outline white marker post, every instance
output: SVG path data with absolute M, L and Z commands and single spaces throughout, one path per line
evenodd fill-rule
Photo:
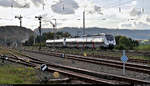
M 125 75 L 125 63 L 123 63 L 123 75 Z
M 123 75 L 125 75 L 125 63 L 127 62 L 128 58 L 125 54 L 125 50 L 123 50 L 123 57 L 122 55 L 121 60 L 123 63 Z

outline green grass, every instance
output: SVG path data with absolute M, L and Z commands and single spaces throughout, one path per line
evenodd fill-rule
M 8 50 L 4 48 L 0 47 L 0 54 L 9 54 Z
M 122 55 L 122 52 L 118 52 L 106 51 L 99 51 L 93 50 L 93 51 L 89 49 L 90 50 L 84 50 L 84 51 L 80 49 L 68 49 L 70 48 L 66 49 L 56 48 L 55 52 L 56 50 L 58 52 L 72 54 L 83 55 L 84 52 L 86 52 L 88 56 L 92 56 L 90 55 L 94 56 L 93 55 L 99 56 L 98 55 L 108 56 L 112 56 L 117 58 L 118 57 L 120 59 Z M 150 57 L 149 56 L 141 55 L 137 54 L 139 55 L 132 53 L 126 53 L 126 55 L 127 55 L 129 59 L 137 59 L 146 60 L 150 60 Z M 142 51 L 150 50 L 150 45 L 139 45 L 141 46 L 134 48 L 139 51 L 141 50 Z M 51 50 L 51 48 L 48 48 L 42 47 L 43 51 L 45 48 L 47 50 Z M 39 49 L 36 47 L 32 47 L 32 49 Z M 31 47 L 26 47 L 26 49 L 30 49 L 29 48 L 31 49 Z
M 34 83 L 38 80 L 37 75 L 35 69 L 29 67 L 25 67 L 21 65 L 3 64 L 5 65 L 0 64 L 0 84 L 30 84 Z
M 55 51 L 58 51 L 64 53 L 74 54 L 83 55 L 84 52 L 86 52 L 88 56 L 94 55 L 98 56 L 99 55 L 108 56 L 112 56 L 117 58 L 118 57 L 120 59 L 122 55 L 122 52 L 118 52 L 104 51 L 97 51 L 93 50 L 95 51 L 89 50 L 84 50 L 84 51 L 76 49 L 58 49 Z M 132 53 L 128 53 L 125 55 L 127 55 L 129 59 L 139 59 L 146 60 L 150 60 L 150 57 L 142 55 L 136 55 Z
M 150 45 L 141 45 L 135 48 L 137 50 L 150 50 Z

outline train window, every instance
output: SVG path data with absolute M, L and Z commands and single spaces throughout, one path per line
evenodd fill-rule
M 112 35 L 105 35 L 107 40 L 111 41 L 115 40 L 114 39 Z

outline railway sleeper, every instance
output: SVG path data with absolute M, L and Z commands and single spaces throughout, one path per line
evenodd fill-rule
M 135 79 L 126 77 L 121 76 L 120 78 L 120 76 L 117 76 L 112 75 L 112 76 L 117 78 L 118 79 L 118 77 L 119 77 L 120 80 L 124 80 L 132 83 L 141 83 L 141 84 L 145 83 L 150 84 L 150 82 L 149 82 L 142 80 Z
M 103 75 L 103 77 L 108 78 L 112 77 L 111 78 L 111 79 L 122 80 L 120 81 L 125 81 L 129 82 L 133 84 L 133 83 L 136 84 L 136 83 L 143 84 L 150 84 L 150 82 L 148 81 L 141 80 L 127 77 L 123 76 L 121 76 L 110 74 L 100 72 L 96 72 L 94 71 L 88 70 L 77 68 L 67 66 L 57 65 L 59 64 L 55 65 L 57 64 L 53 65 L 50 66 L 52 66 L 59 67 L 67 69 L 74 71 L 86 73 L 91 74 L 97 76 L 98 76 L 98 75 L 102 77 Z M 107 77 L 105 77 L 105 76 L 106 76 Z

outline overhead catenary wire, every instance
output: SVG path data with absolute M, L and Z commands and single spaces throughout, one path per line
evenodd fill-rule
M 116 5 L 111 6 L 108 8 L 120 7 L 122 6 L 120 5 L 125 5 L 131 2 L 136 1 L 134 0 L 130 0 L 122 3 L 120 3 Z
M 47 0 L 43 0 L 42 5 L 43 12 L 45 9 Z
M 65 6 L 63 2 L 63 8 L 62 6 L 63 11 L 66 10 L 68 9 L 65 9 Z M 13 2 L 11 5 L 13 9 Z M 21 14 L 22 10 L 22 8 L 20 12 Z M 115 6 L 111 6 L 111 7 L 115 7 L 116 5 Z M 128 0 L 126 3 L 129 2 Z M 45 0 L 43 1 L 45 2 Z M 122 4 L 124 4 L 123 2 Z M 118 4 L 117 6 L 119 6 Z M 130 1 L 131 3 L 131 0 Z M 45 5 L 46 5 L 47 4 L 45 4 Z M 24 4 L 24 6 L 25 6 L 25 5 Z M 30 15 L 30 14 L 29 13 L 29 15 Z
M 116 4 L 116 2 L 115 3 L 112 3 L 116 5 L 109 5 L 109 7 L 107 6 L 107 7 L 104 7 L 104 8 L 107 8 L 107 9 L 103 9 L 103 7 L 101 7 L 101 11 L 107 10 L 107 9 L 110 9 L 110 8 L 115 8 L 115 9 L 118 9 L 119 12 L 121 12 L 122 11 L 122 8 L 121 7 L 136 0 L 129 0 L 121 3 L 120 1 L 118 2 L 119 4 Z M 130 7 L 128 6 L 128 7 Z M 127 6 L 126 6 L 127 7 Z M 119 8 L 119 9 L 118 8 Z
M 121 6 L 123 6 L 128 3 L 132 2 L 134 0 L 128 0 L 130 1 L 126 1 L 121 3 L 121 2 L 118 4 L 111 6 L 108 7 L 110 8 L 115 7 L 120 7 L 120 11 L 122 11 L 121 8 Z M 102 18 L 104 19 L 85 19 L 88 20 L 107 20 L 107 18 Z M 63 11 L 68 9 L 65 8 L 65 7 L 64 3 L 62 6 Z M 34 18 L 33 18 L 29 17 L 31 18 L 27 18 L 30 19 L 34 20 Z M 68 20 L 72 20 L 70 19 L 65 19 Z M 46 2 L 45 6 L 47 4 Z M 116 1 L 115 3 L 117 3 Z M 107 10 L 106 8 L 105 10 Z M 28 15 L 26 16 L 28 17 Z M 24 17 L 26 17 L 25 15 Z M 59 20 L 58 18 L 57 20 Z M 82 20 L 81 18 L 80 20 Z M 45 1 L 46 0 L 44 0 L 44 1 Z M 12 5 L 11 4 L 11 6 L 12 6 Z M 117 9 L 118 9 L 119 8 L 117 8 Z M 63 21 L 63 20 L 62 19 L 62 21 Z

